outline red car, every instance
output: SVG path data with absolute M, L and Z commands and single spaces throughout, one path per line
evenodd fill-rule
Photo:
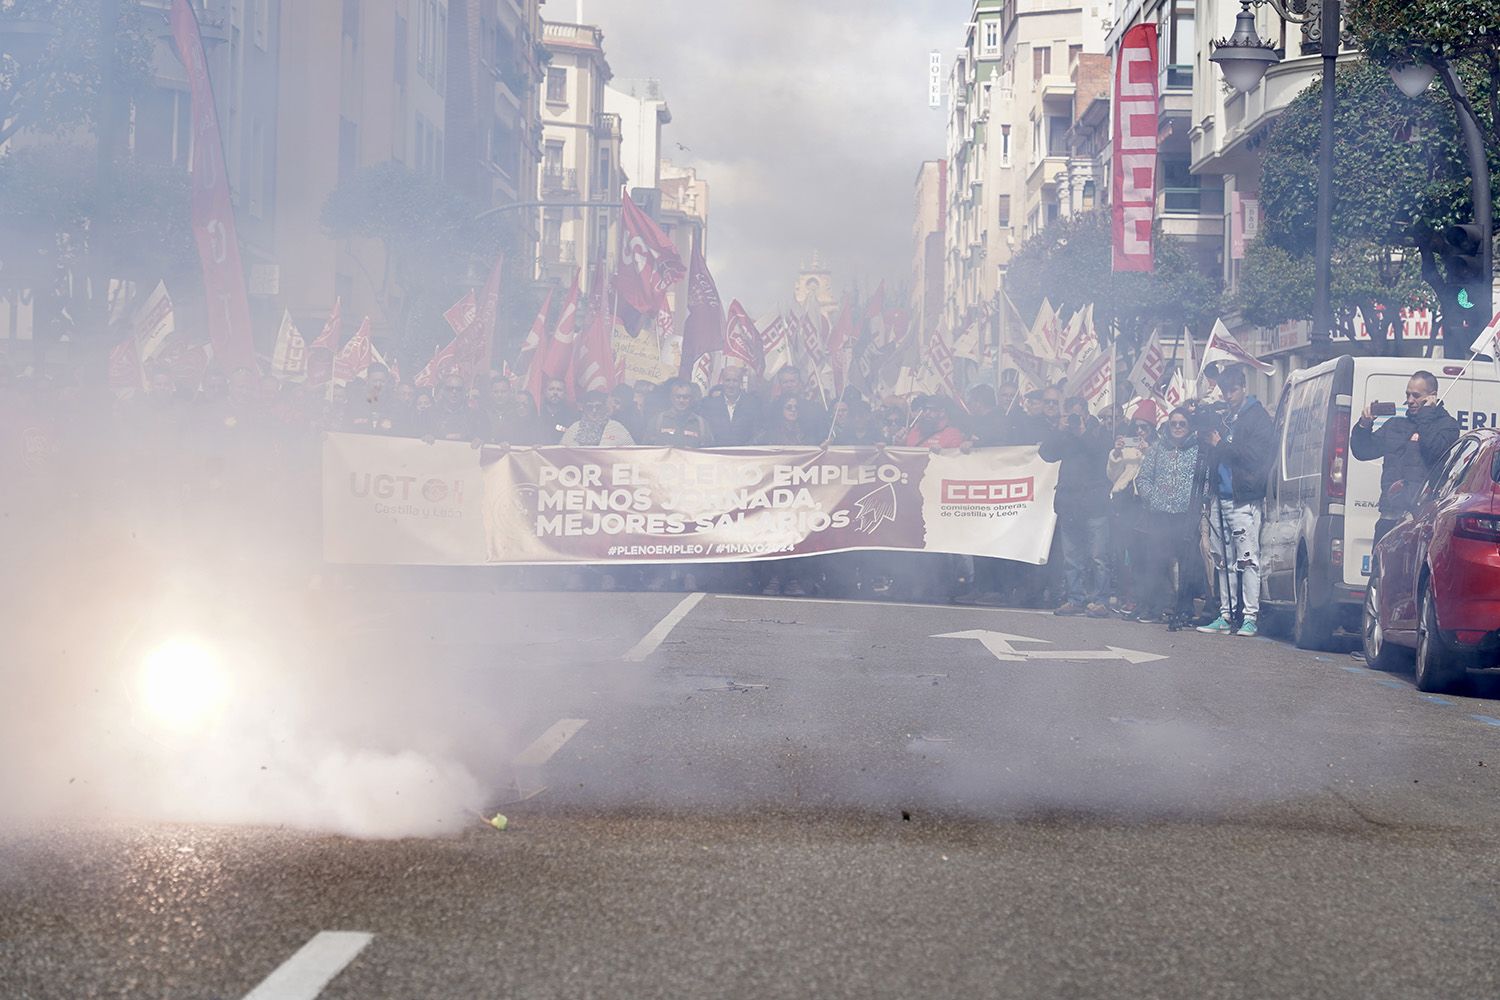
M 1468 665 L 1492 666 L 1500 649 L 1500 432 L 1485 428 L 1461 436 L 1420 495 L 1414 515 L 1408 515 L 1377 543 L 1362 616 L 1363 652 L 1370 666 L 1387 670 L 1403 665 L 1415 650 L 1415 676 L 1418 689 L 1430 692 L 1448 690 L 1464 682 Z

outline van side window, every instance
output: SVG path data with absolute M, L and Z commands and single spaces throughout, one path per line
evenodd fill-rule
M 1309 477 L 1321 477 L 1324 467 L 1324 452 L 1332 377 L 1326 376 L 1306 380 L 1292 386 L 1285 397 L 1285 417 L 1281 461 L 1284 479 L 1289 481 Z

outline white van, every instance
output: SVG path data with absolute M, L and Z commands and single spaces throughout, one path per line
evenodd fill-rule
M 1490 361 L 1478 360 L 1464 373 L 1463 363 L 1445 360 L 1342 356 L 1310 369 L 1295 371 L 1284 388 L 1276 412 L 1277 452 L 1270 471 L 1262 543 L 1262 605 L 1278 620 L 1290 619 L 1292 636 L 1298 647 L 1325 649 L 1339 626 L 1356 632 L 1370 567 L 1373 531 L 1378 515 L 1381 463 L 1355 461 L 1348 451 L 1350 428 L 1370 401 L 1392 402 L 1403 413 L 1405 386 L 1413 372 L 1425 369 L 1437 376 L 1446 409 L 1458 419 L 1461 430 L 1500 426 L 1500 379 Z

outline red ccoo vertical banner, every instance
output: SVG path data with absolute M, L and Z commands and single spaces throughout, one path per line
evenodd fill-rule
M 202 265 L 207 305 L 207 323 L 216 362 L 227 371 L 243 367 L 258 371 L 252 337 L 248 301 L 223 152 L 223 145 L 205 55 L 196 17 L 189 0 L 174 0 L 171 13 L 171 30 L 189 82 L 191 99 L 192 151 L 190 170 L 192 185 L 191 205 L 192 225 Z
M 1158 119 L 1157 102 L 1157 25 L 1139 24 L 1125 31 L 1116 56 L 1113 115 L 1112 211 L 1113 217 L 1113 272 L 1150 272 L 1154 270 L 1153 235 L 1157 170 Z

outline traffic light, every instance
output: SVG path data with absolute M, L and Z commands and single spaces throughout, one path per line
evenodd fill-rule
M 1484 273 L 1483 234 L 1480 226 L 1473 224 L 1450 225 L 1444 232 L 1444 246 L 1441 253 L 1449 286 L 1455 291 L 1460 308 L 1466 310 L 1474 309 L 1487 300 L 1487 287 L 1490 283 L 1490 276 Z

